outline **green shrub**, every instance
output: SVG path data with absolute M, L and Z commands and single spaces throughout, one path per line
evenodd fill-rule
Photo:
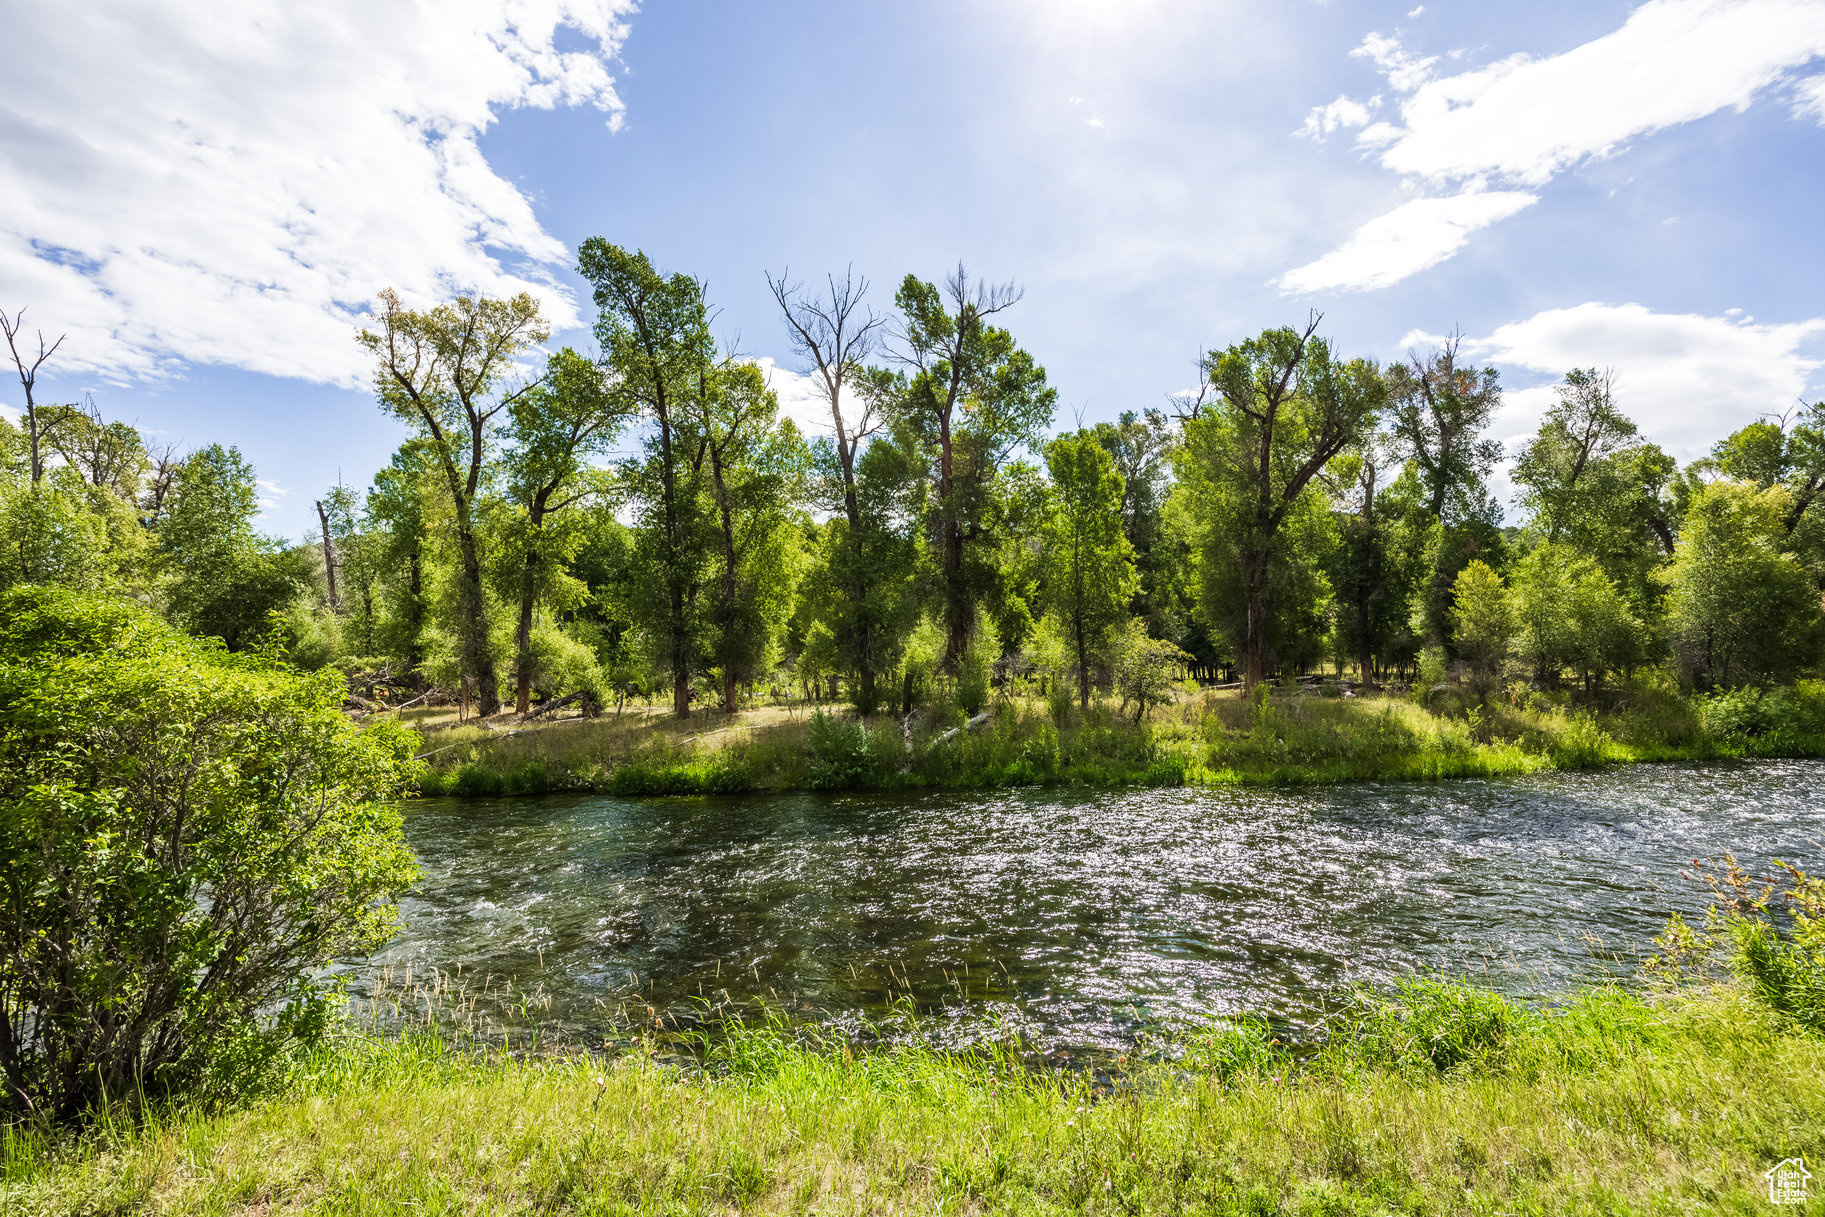
M 226 654 L 218 644 L 189 638 L 133 603 L 91 593 L 21 587 L 0 595 L 0 892 L 0 1060 L 5 1066 L 5 1109 L 15 1116 L 74 1121 L 98 1104 L 183 1092 L 215 1097 L 254 1085 L 296 1040 L 316 1037 L 325 1027 L 323 965 L 373 950 L 392 933 L 391 898 L 416 876 L 393 801 L 416 776 L 414 734 L 384 721 L 360 731 L 341 714 L 342 680 L 333 670 L 307 676 L 265 657 Z
M 891 772 L 891 753 L 862 722 L 838 717 L 820 710 L 814 714 L 809 724 L 808 745 L 811 761 L 810 784 L 813 789 L 826 790 L 859 789 L 876 785 Z
M 1801 681 L 1794 685 L 1766 691 L 1747 687 L 1717 693 L 1699 700 L 1701 718 L 1707 731 L 1720 738 L 1751 741 L 1755 752 L 1805 751 L 1825 733 L 1825 685 L 1817 681 Z
M 1425 1066 L 1442 1073 L 1462 1067 L 1500 1067 L 1515 1039 L 1539 1018 L 1499 993 L 1468 985 L 1432 978 L 1409 978 L 1398 982 L 1391 996 L 1359 989 L 1344 1010 L 1332 1020 L 1333 1046 L 1349 1059 L 1397 1067 Z

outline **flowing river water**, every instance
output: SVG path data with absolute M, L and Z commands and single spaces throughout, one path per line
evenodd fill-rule
M 1671 912 L 1700 913 L 1709 901 L 1679 870 L 1729 850 L 1748 862 L 1819 858 L 1825 830 L 1825 761 L 1654 766 L 1508 780 L 1230 790 L 1087 789 L 641 800 L 589 797 L 463 802 L 429 799 L 408 806 L 405 828 L 425 873 L 383 958 L 392 971 L 462 968 L 469 981 L 508 976 L 551 1000 L 546 1014 L 583 1035 L 633 1008 L 688 1016 L 709 1001 L 762 1002 L 812 1018 L 850 1019 L 908 1003 L 959 1040 L 1015 1025 L 1055 1052 L 1120 1049 L 1162 1024 L 1248 1010 L 1295 1024 L 1313 1017 L 1352 985 L 1437 969 L 1530 997 L 1635 961 Z

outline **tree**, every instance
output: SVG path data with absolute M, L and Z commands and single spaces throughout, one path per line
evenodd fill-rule
M 1806 408 L 1796 416 L 1790 414 L 1750 424 L 1715 444 L 1709 464 L 1728 477 L 1752 485 L 1762 491 L 1778 484 L 1787 488 L 1791 500 L 1782 521 L 1786 532 L 1792 535 L 1825 489 L 1825 401 Z
M 1246 684 L 1252 690 L 1265 676 L 1271 591 L 1277 569 L 1289 556 L 1284 528 L 1321 471 L 1372 428 L 1385 402 L 1386 389 L 1376 366 L 1367 360 L 1338 361 L 1325 340 L 1314 337 L 1319 318 L 1315 315 L 1303 331 L 1283 327 L 1209 355 L 1203 368 L 1214 398 L 1187 420 L 1181 480 L 1196 484 L 1191 501 L 1217 535 L 1231 537 L 1241 583 L 1246 622 L 1242 649 Z
M 1631 668 L 1641 659 L 1643 627 L 1617 586 L 1592 556 L 1564 543 L 1545 542 L 1516 562 L 1511 580 L 1520 653 L 1534 668 L 1536 679 L 1545 684 L 1557 683 L 1564 669 L 1570 668 L 1581 676 L 1587 692 L 1591 692 L 1606 674 Z
M 1535 438 L 1522 448 L 1512 477 L 1522 489 L 1522 500 L 1546 541 L 1553 542 L 1575 525 L 1592 488 L 1584 475 L 1637 436 L 1637 426 L 1617 409 L 1613 397 L 1613 373 L 1592 368 L 1571 370 L 1556 391 L 1556 400 Z
M 23 391 L 25 403 L 24 415 L 29 449 L 29 483 L 34 486 L 42 481 L 45 473 L 44 453 L 45 437 L 35 399 L 36 378 L 43 365 L 53 357 L 66 337 L 61 335 L 47 346 L 42 330 L 36 333 L 37 349 L 35 353 L 28 348 L 22 353 L 20 346 L 25 308 L 19 308 L 10 319 L 0 309 L 0 332 L 6 339 Z
M 1471 560 L 1456 578 L 1451 613 L 1459 653 L 1481 674 L 1497 673 L 1507 653 L 1514 628 L 1514 614 L 1508 590 L 1501 576 L 1480 560 Z
M 390 288 L 380 294 L 380 332 L 361 330 L 358 340 L 377 360 L 376 394 L 383 409 L 415 428 L 426 441 L 451 501 L 459 559 L 459 628 L 462 674 L 476 680 L 480 713 L 485 717 L 499 710 L 498 681 L 487 629 L 478 510 L 483 475 L 498 417 L 533 386 L 529 384 L 510 390 L 504 387 L 518 357 L 544 341 L 550 333 L 532 296 L 525 293 L 508 300 L 464 296 L 426 311 L 406 310 Z
M 1501 406 L 1501 390 L 1497 371 L 1490 366 L 1479 370 L 1459 365 L 1460 336 L 1454 335 L 1427 356 L 1411 355 L 1408 363 L 1387 368 L 1389 430 L 1398 459 L 1412 460 L 1420 475 L 1427 511 L 1442 525 L 1464 511 L 1474 511 L 1485 494 L 1485 481 L 1503 452 L 1500 440 L 1481 438 Z
M 714 605 L 709 615 L 713 634 L 709 650 L 710 665 L 722 669 L 724 711 L 732 715 L 738 711 L 737 685 L 761 670 L 785 620 L 790 616 L 797 571 L 796 502 L 802 498 L 809 456 L 793 423 L 777 420 L 777 401 L 758 365 L 731 359 L 707 374 L 693 402 L 700 413 L 696 424 L 709 465 L 709 489 L 714 505 L 717 536 Z
M 850 550 L 830 568 L 841 574 L 841 592 L 848 602 L 836 640 L 856 664 L 858 705 L 870 713 L 879 700 L 875 685 L 891 645 L 892 605 L 871 603 L 871 595 L 881 600 L 880 563 L 871 559 L 870 540 L 878 537 L 884 521 L 864 518 L 863 496 L 857 482 L 862 449 L 887 420 L 878 377 L 871 379 L 865 363 L 877 348 L 884 321 L 862 305 L 869 286 L 867 279 L 857 279 L 850 268 L 841 284 L 827 275 L 827 296 L 808 295 L 801 285 L 768 276 L 768 283 L 785 319 L 794 352 L 807 362 L 830 412 L 837 496 L 845 523 L 841 539 Z
M 1350 489 L 1355 503 L 1340 519 L 1340 536 L 1327 572 L 1335 595 L 1337 635 L 1343 653 L 1356 658 L 1362 684 L 1374 688 L 1378 656 L 1385 661 L 1407 632 L 1414 580 L 1411 556 L 1403 553 L 1400 534 L 1407 497 L 1378 483 L 1390 451 L 1384 436 L 1370 435 L 1350 458 L 1355 470 Z
M 933 455 L 931 510 L 938 585 L 946 629 L 945 665 L 952 670 L 961 658 L 977 621 L 977 610 L 994 575 L 992 565 L 977 560 L 977 549 L 990 540 L 989 519 L 995 475 L 1016 447 L 1037 445 L 1040 431 L 1052 418 L 1056 394 L 1046 383 L 1045 372 L 1007 331 L 989 323 L 989 319 L 1017 303 L 1021 294 L 1013 287 L 971 283 L 961 263 L 940 289 L 909 274 L 894 298 L 903 315 L 899 360 L 908 373 L 897 403 L 899 415 Z
M 387 654 L 401 660 L 406 675 L 421 692 L 425 686 L 426 632 L 429 620 L 426 569 L 430 560 L 431 500 L 443 479 L 428 451 L 429 441 L 420 438 L 407 441 L 375 476 L 365 504 L 364 521 L 378 536 L 373 561 L 386 601 L 376 633 Z
M 1044 599 L 1058 616 L 1073 651 L 1081 707 L 1089 705 L 1091 656 L 1106 651 L 1112 630 L 1126 618 L 1127 603 L 1136 585 L 1132 547 L 1123 533 L 1120 511 L 1124 484 L 1110 457 L 1089 432 L 1057 437 L 1046 446 L 1045 455 L 1052 488 L 1051 507 L 1042 529 Z
M 151 463 L 139 433 L 135 427 L 119 421 L 107 422 L 90 397 L 83 406 L 40 406 L 43 433 L 50 447 L 94 489 L 107 491 L 126 503 L 134 502 Z
M 334 671 L 308 677 L 263 657 L 236 656 L 187 637 L 124 597 L 26 587 L 0 594 L 0 892 L 0 1107 L 12 1118 L 71 1122 L 99 1104 L 127 1105 L 208 1087 L 212 1071 L 229 1082 L 204 1097 L 222 1098 L 292 1039 L 318 1037 L 328 1024 L 334 992 L 323 969 L 375 950 L 392 935 L 391 899 L 416 877 L 396 807 L 416 777 L 416 736 L 386 721 L 358 728 L 341 714 L 344 682 Z
M 177 474 L 168 515 L 158 534 L 160 565 L 168 579 L 166 596 L 171 616 L 194 634 L 221 638 L 231 651 L 250 648 L 266 633 L 268 615 L 294 599 L 304 588 L 304 569 L 257 534 L 252 524 L 258 511 L 254 470 L 237 449 L 210 445 L 186 457 Z
M 716 355 L 700 283 L 683 274 L 661 277 L 644 253 L 627 251 L 600 238 L 589 238 L 579 249 L 579 272 L 592 283 L 599 314 L 595 329 L 605 364 L 623 392 L 655 425 L 645 442 L 647 459 L 627 470 L 641 518 L 637 541 L 654 577 L 638 601 L 639 611 L 661 644 L 672 679 L 674 714 L 682 719 L 690 714 L 691 681 L 698 668 L 696 651 L 699 598 L 714 527 L 703 496 L 700 436 L 692 434 L 691 397 L 700 392 Z
M 918 615 L 916 527 L 925 512 L 917 443 L 883 436 L 866 445 L 857 463 L 855 481 L 857 512 L 853 527 L 845 513 L 838 513 L 819 532 L 813 544 L 814 560 L 803 582 L 804 610 L 823 625 L 846 670 L 857 674 L 851 690 L 857 709 L 871 715 L 892 693 L 881 689 L 879 678 L 893 668 Z M 814 485 L 821 485 L 820 505 L 836 512 L 831 488 L 841 486 L 834 446 L 824 441 L 813 449 Z M 899 701 L 909 711 L 921 674 L 903 673 Z
M 1171 704 L 1178 674 L 1193 662 L 1192 657 L 1173 643 L 1148 636 L 1143 621 L 1131 618 L 1117 633 L 1113 646 L 1112 682 L 1125 710 L 1131 703 L 1135 708 L 1135 720 L 1137 724 L 1157 706 Z
M 1809 576 L 1793 555 L 1781 551 L 1785 520 L 1792 509 L 1791 495 L 1783 485 L 1757 490 L 1747 483 L 1723 482 L 1704 487 L 1693 500 L 1672 562 L 1665 576 L 1669 589 L 1668 612 L 1676 655 L 1683 670 L 1701 687 L 1727 687 L 1795 670 L 1818 659 L 1820 644 L 1820 601 Z
M 553 561 L 567 557 L 556 544 L 550 519 L 598 489 L 599 478 L 590 480 L 588 458 L 606 453 L 621 433 L 630 415 L 629 403 L 613 387 L 599 366 L 568 347 L 550 355 L 542 381 L 512 402 L 509 446 L 503 463 L 508 496 L 517 515 L 514 530 L 519 567 L 513 591 L 517 600 L 515 685 L 517 713 L 528 714 L 533 673 L 532 626 L 536 601 L 553 579 Z
M 1179 600 L 1171 565 L 1188 557 L 1172 548 L 1162 514 L 1170 479 L 1174 433 L 1162 411 L 1150 409 L 1143 412 L 1125 411 L 1115 423 L 1098 423 L 1093 432 L 1098 443 L 1108 451 L 1123 482 L 1121 514 L 1124 533 L 1133 549 L 1138 580 L 1130 608 L 1145 619 L 1150 634 L 1162 637 L 1175 637 L 1182 627 Z

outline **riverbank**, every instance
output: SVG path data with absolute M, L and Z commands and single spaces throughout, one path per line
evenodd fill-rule
M 883 716 L 863 723 L 844 711 L 757 709 L 733 720 L 709 711 L 683 722 L 655 712 L 562 721 L 515 733 L 420 719 L 427 750 L 423 794 L 473 798 L 566 792 L 640 796 L 806 790 L 963 789 L 1060 785 L 1284 785 L 1347 781 L 1493 777 L 1636 762 L 1825 756 L 1825 684 L 1803 682 L 1767 693 L 1751 690 L 1703 699 L 1651 688 L 1629 690 L 1582 704 L 1568 694 L 1548 695 L 1516 689 L 1480 701 L 1457 689 L 1440 689 L 1424 700 L 1390 696 L 1343 697 L 1285 690 L 1251 700 L 1229 691 L 1184 694 L 1140 721 L 1110 705 L 1056 711 L 1037 698 L 1000 698 L 973 727 L 957 711 L 929 710 L 905 722 Z
M 1601 987 L 1539 1013 L 1478 990 L 1421 983 L 1395 998 L 1363 1003 L 1316 1053 L 1297 1061 L 1255 1025 L 1206 1030 L 1179 1040 L 1173 1060 L 1136 1065 L 1112 1087 L 1088 1075 L 1035 1072 L 1007 1052 L 956 1057 L 914 1046 L 870 1053 L 803 1041 L 778 1026 L 738 1031 L 717 1043 L 703 1069 L 679 1070 L 641 1057 L 509 1060 L 459 1052 L 434 1039 L 357 1039 L 307 1060 L 284 1092 L 234 1111 L 167 1115 L 62 1143 L 19 1132 L 1 1134 L 0 1209 L 26 1217 L 64 1213 L 486 1212 L 1194 1212 L 1272 1214 L 1523 1212 L 1529 1213 L 1766 1212 L 1766 1171 L 1789 1156 L 1825 1161 L 1825 1039 L 1787 1031 L 1732 986 L 1661 998 Z

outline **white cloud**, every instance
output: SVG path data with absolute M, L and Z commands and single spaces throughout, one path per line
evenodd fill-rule
M 552 277 L 569 252 L 540 225 L 525 194 L 487 166 L 476 141 L 498 112 L 511 107 L 593 106 L 618 125 L 622 108 L 605 63 L 621 44 L 633 0 L 461 0 L 409 5 L 333 0 L 304 5 L 261 0 L 226 6 L 198 0 L 102 0 L 81 6 L 18 5 L 8 18 L 10 44 L 32 52 L 12 56 L 0 92 L 0 170 L 8 184 L 0 210 L 0 285 L 49 332 L 70 332 L 59 367 L 124 378 L 162 374 L 183 361 L 211 362 L 320 382 L 358 384 L 366 370 L 351 338 L 352 325 L 383 286 L 422 301 L 465 289 L 499 294 L 531 289 L 560 326 L 576 323 L 577 305 Z
M 1464 353 L 1502 368 L 1556 377 L 1577 366 L 1613 367 L 1617 404 L 1654 440 L 1684 461 L 1706 453 L 1715 441 L 1763 415 L 1781 413 L 1817 387 L 1811 381 L 1825 363 L 1820 340 L 1825 337 L 1825 317 L 1786 324 L 1755 324 L 1747 318 L 1658 313 L 1638 304 L 1613 305 L 1594 302 L 1548 311 L 1500 327 L 1486 337 L 1465 339 Z M 1553 400 L 1551 382 L 1506 393 L 1496 433 L 1512 444 L 1531 435 Z M 1434 341 L 1415 333 L 1405 345 L 1422 347 Z
M 1372 60 L 1402 97 L 1398 120 L 1365 125 L 1356 142 L 1386 168 L 1438 190 L 1480 181 L 1535 191 L 1561 172 L 1591 159 L 1612 155 L 1634 138 L 1699 119 L 1727 108 L 1745 109 L 1757 95 L 1825 53 L 1825 0 L 1651 0 L 1634 10 L 1619 29 L 1554 57 L 1512 56 L 1483 68 L 1443 77 L 1434 74 L 1438 58 L 1417 56 L 1392 36 L 1373 32 L 1352 54 Z M 1402 259 L 1386 262 L 1344 255 L 1377 228 L 1385 234 L 1393 215 L 1372 220 L 1335 253 L 1281 278 L 1286 290 L 1302 290 L 1310 269 L 1333 261 L 1363 268 L 1363 277 L 1337 286 L 1373 287 L 1399 281 L 1390 271 L 1404 265 L 1410 275 L 1441 259 Z M 1796 90 L 1796 111 L 1825 117 L 1825 86 L 1817 76 Z M 1445 207 L 1436 216 L 1447 228 L 1432 243 L 1454 252 L 1464 244 L 1462 233 L 1449 230 L 1458 213 Z M 1403 204 L 1404 228 L 1420 213 Z
M 1345 290 L 1365 290 L 1387 286 L 1449 258 L 1466 244 L 1471 233 L 1505 218 L 1538 201 L 1536 195 L 1522 191 L 1487 191 L 1471 189 L 1450 197 L 1414 199 L 1362 225 L 1344 244 L 1315 261 L 1283 274 L 1275 284 L 1287 293 L 1309 294 Z
M 1747 108 L 1756 94 L 1825 52 L 1825 3 L 1820 0 L 1651 0 L 1634 11 L 1619 29 L 1560 55 L 1536 60 L 1519 54 L 1485 68 L 1421 83 L 1401 105 L 1402 131 L 1379 155 L 1380 163 L 1396 172 L 1438 182 L 1486 174 L 1533 187 L 1585 159 L 1610 155 L 1630 139 L 1698 119 L 1727 108 Z M 1401 52 L 1383 53 L 1391 83 L 1395 83 Z
M 1369 123 L 1372 109 L 1379 104 L 1379 96 L 1365 103 L 1340 95 L 1335 101 L 1315 108 L 1307 116 L 1301 127 L 1295 134 L 1315 139 L 1321 139 L 1341 129 L 1364 127 Z
M 771 357 L 759 357 L 753 361 L 764 373 L 778 400 L 781 415 L 792 419 L 802 434 L 808 439 L 831 436 L 834 432 L 833 421 L 822 381 L 815 373 L 802 373 L 777 363 Z M 846 390 L 841 396 L 846 425 L 853 426 L 860 417 L 860 403 Z
M 1398 37 L 1372 32 L 1351 53 L 1352 57 L 1368 58 L 1383 72 L 1392 87 L 1402 93 L 1412 92 L 1432 77 L 1432 70 L 1438 61 L 1436 56 L 1421 57 L 1403 48 Z
M 1802 80 L 1796 87 L 1793 110 L 1794 116 L 1802 119 L 1811 118 L 1825 126 L 1825 73 Z

